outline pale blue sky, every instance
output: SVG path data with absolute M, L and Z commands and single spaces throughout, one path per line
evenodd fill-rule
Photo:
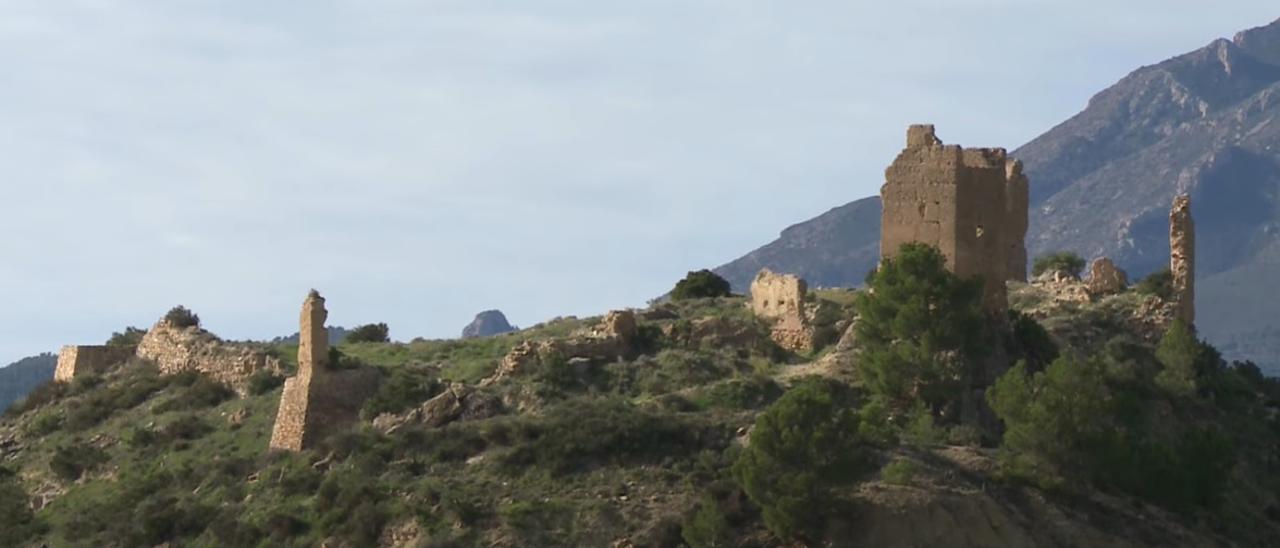
M 454 336 L 480 309 L 499 307 L 518 325 L 642 304 L 692 269 L 716 266 L 773 239 L 783 227 L 874 192 L 911 122 L 934 122 L 947 142 L 1014 148 L 1082 109 L 1090 96 L 1136 68 L 1280 18 L 1275 2 L 1182 0 L 1094 1 L 973 0 L 880 2 L 697 0 L 617 2 L 584 1 L 27 1 L 0 0 L 0 319 L 0 364 L 68 343 L 97 343 L 125 325 L 148 326 L 174 303 L 194 308 L 213 332 L 231 338 L 270 337 L 295 331 L 299 304 L 312 286 L 327 295 L 334 325 L 388 321 L 395 339 Z

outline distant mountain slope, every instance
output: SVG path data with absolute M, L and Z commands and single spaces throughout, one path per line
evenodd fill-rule
M 25 358 L 0 369 L 0 412 L 14 402 L 20 399 L 37 386 L 52 379 L 57 360 L 57 356 L 48 353 Z
M 1168 210 L 1174 194 L 1190 192 L 1197 226 L 1198 306 L 1202 331 L 1233 359 L 1249 358 L 1280 374 L 1280 293 L 1270 290 L 1280 271 L 1280 109 L 1280 23 L 1276 22 L 1136 71 L 1091 99 L 1085 110 L 1011 153 L 1024 162 L 1031 181 L 1031 223 L 1027 241 L 1031 256 L 1058 250 L 1073 250 L 1087 257 L 1109 256 L 1136 278 L 1168 264 Z M 741 292 L 759 267 L 800 274 L 816 285 L 859 285 L 875 261 L 879 227 L 879 199 L 866 197 L 789 228 L 776 241 L 717 269 Z

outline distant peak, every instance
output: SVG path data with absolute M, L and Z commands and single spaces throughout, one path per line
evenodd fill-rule
M 1280 18 L 1271 24 L 1246 30 L 1236 34 L 1232 41 L 1235 45 L 1253 57 L 1268 64 L 1280 66 Z

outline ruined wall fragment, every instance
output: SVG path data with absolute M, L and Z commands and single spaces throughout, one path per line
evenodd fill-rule
M 487 386 L 513 376 L 521 375 L 539 368 L 544 360 L 552 357 L 565 360 L 583 359 L 594 361 L 611 360 L 634 356 L 639 332 L 635 313 L 630 310 L 610 311 L 598 324 L 571 334 L 568 338 L 537 341 L 524 341 L 514 347 L 503 359 L 493 374 L 481 381 L 480 386 Z
M 886 170 L 886 181 L 881 190 L 883 213 L 882 218 L 881 251 L 883 258 L 893 258 L 903 243 L 920 242 L 937 247 L 946 258 L 948 268 L 963 278 L 979 276 L 984 280 L 984 306 L 992 313 L 1003 314 L 1007 306 L 1006 279 L 1025 279 L 1026 264 L 1025 237 L 1027 226 L 1027 181 L 1018 162 L 1008 158 L 1005 150 L 1000 148 L 965 149 L 959 146 L 942 144 L 931 125 L 913 125 L 908 130 L 907 146 Z
M 54 376 L 55 381 L 66 382 L 73 380 L 76 376 L 100 372 L 113 365 L 125 362 L 135 354 L 135 346 L 99 346 L 65 346 L 60 350 Z
M 136 353 L 138 357 L 155 362 L 161 374 L 169 375 L 189 371 L 201 373 L 229 386 L 242 395 L 247 394 L 249 377 L 259 371 L 265 370 L 277 372 L 281 369 L 280 361 L 261 350 L 244 345 L 223 341 L 211 333 L 197 326 L 179 327 L 161 318 L 147 333 L 139 343 Z
M 1109 258 L 1101 257 L 1096 259 L 1091 263 L 1089 276 L 1087 282 L 1088 292 L 1092 295 L 1097 296 L 1118 293 L 1124 290 L 1128 285 L 1127 272 L 1117 267 Z
M 752 312 L 760 317 L 774 321 L 770 337 L 780 346 L 789 350 L 801 352 L 811 351 L 815 343 L 815 330 L 810 323 L 806 314 L 807 283 L 797 276 L 777 274 L 767 269 L 762 269 L 755 277 L 750 288 Z
M 1193 326 L 1195 317 L 1194 299 L 1195 295 L 1195 231 L 1190 209 L 1190 198 L 1186 194 L 1175 197 L 1170 214 L 1170 267 L 1172 275 L 1173 299 L 1175 306 L 1175 317 L 1181 319 L 1189 326 Z

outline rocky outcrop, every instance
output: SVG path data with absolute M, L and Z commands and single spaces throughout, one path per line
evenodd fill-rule
M 792 275 L 777 274 L 767 269 L 762 269 L 753 281 L 750 290 L 752 311 L 759 317 L 772 321 L 771 338 L 780 346 L 791 351 L 804 352 L 812 351 L 815 343 L 815 330 L 811 324 L 806 308 L 807 284 L 803 279 Z
M 1124 290 L 1128 285 L 1127 273 L 1116 266 L 1109 258 L 1101 257 L 1091 263 L 1089 276 L 1087 282 L 1087 287 L 1089 294 L 1097 296 L 1118 293 Z
M 273 450 L 298 451 L 312 447 L 320 439 L 357 419 L 361 405 L 376 392 L 381 376 L 377 369 L 369 368 L 335 371 L 330 369 L 328 333 L 324 323 L 327 318 L 324 299 L 313 289 L 304 302 L 300 318 L 300 334 L 297 375 L 286 379 L 269 446 Z
M 69 382 L 77 376 L 89 373 L 101 372 L 110 366 L 122 363 L 133 357 L 136 351 L 135 347 L 131 346 L 64 346 L 59 353 L 53 379 L 60 382 Z
M 279 361 L 258 349 L 247 346 L 223 341 L 211 333 L 197 326 L 179 327 L 163 319 L 150 329 L 138 345 L 136 353 L 138 357 L 155 362 L 162 374 L 173 374 L 189 371 L 201 373 L 229 386 L 242 395 L 246 393 L 249 376 L 263 370 L 278 372 L 282 369 Z
M 465 339 L 487 337 L 517 331 L 516 327 L 511 325 L 503 313 L 499 310 L 486 310 L 476 315 L 475 319 L 462 330 L 461 338 Z
M 373 420 L 374 427 L 386 433 L 391 433 L 408 424 L 420 424 L 433 428 L 440 427 L 456 421 L 465 420 L 478 420 L 492 417 L 501 413 L 503 408 L 501 400 L 461 383 L 453 383 L 443 392 L 410 411 L 399 414 L 383 414 Z
M 1055 304 L 1074 303 L 1078 304 L 1092 302 L 1093 296 L 1088 285 L 1076 276 L 1056 270 L 1051 270 L 1033 278 L 1030 282 L 1031 286 L 1041 291 L 1052 300 Z
M 1175 197 L 1169 217 L 1170 251 L 1170 268 L 1172 275 L 1173 298 L 1176 308 L 1176 316 L 1189 326 L 1195 325 L 1195 230 L 1190 208 L 1190 197 L 1185 195 Z
M 638 325 L 633 310 L 610 311 L 599 324 L 576 332 L 567 338 L 538 341 L 526 341 L 519 344 L 503 358 L 494 374 L 480 382 L 486 386 L 513 376 L 518 376 L 537 369 L 548 359 L 562 359 L 568 361 L 578 358 L 594 361 L 604 361 L 633 356 L 638 336 Z
M 1007 307 L 1006 280 L 1025 280 L 1026 254 L 1024 241 L 1027 227 L 1028 184 L 1019 162 L 1009 158 L 1003 148 L 965 149 L 956 145 L 942 145 L 931 125 L 913 125 L 908 129 L 907 146 L 885 171 L 886 182 L 881 189 L 882 206 L 880 251 L 883 258 L 892 259 L 904 243 L 919 242 L 937 247 L 946 258 L 948 268 L 962 277 L 981 277 L 984 281 L 984 305 L 990 313 L 1002 316 Z

